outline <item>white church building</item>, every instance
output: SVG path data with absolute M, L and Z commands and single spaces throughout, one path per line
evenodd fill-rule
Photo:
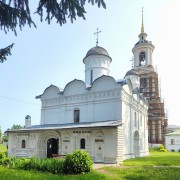
M 94 162 L 109 163 L 119 163 L 124 160 L 130 158 L 145 156 L 149 154 L 148 149 L 148 107 L 146 99 L 139 93 L 140 77 L 136 70 L 131 70 L 126 73 L 124 79 L 116 80 L 109 75 L 110 71 L 111 58 L 106 50 L 97 45 L 89 50 L 83 60 L 85 67 L 85 81 L 75 79 L 68 83 L 63 90 L 53 85 L 46 88 L 42 94 L 36 97 L 42 102 L 41 111 L 41 116 L 40 125 L 31 126 L 31 118 L 28 114 L 25 119 L 25 128 L 17 130 L 10 130 L 6 132 L 9 134 L 8 153 L 9 156 L 24 157 L 32 157 L 47 158 L 58 155 L 61 156 L 71 153 L 76 149 L 81 149 L 88 152 Z

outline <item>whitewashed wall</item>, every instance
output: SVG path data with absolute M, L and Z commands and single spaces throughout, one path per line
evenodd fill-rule
M 121 107 L 120 100 L 120 93 L 122 86 L 115 81 L 112 77 L 107 76 L 103 76 L 100 78 L 96 79 L 91 88 L 87 90 L 84 82 L 79 80 L 75 80 L 67 84 L 63 92 L 58 91 L 57 87 L 51 86 L 47 88 L 41 97 L 42 104 L 41 115 L 41 124 L 57 124 L 74 123 L 74 109 L 80 109 L 80 122 L 92 122 L 112 120 L 120 120 L 120 111 Z
M 80 149 L 80 139 L 83 138 L 86 140 L 86 146 L 85 150 L 89 153 L 92 159 L 92 160 L 96 162 L 96 155 L 98 154 L 96 151 L 97 148 L 101 147 L 102 153 L 102 157 L 101 162 L 108 163 L 117 163 L 117 128 L 111 128 L 109 129 L 105 128 L 105 129 L 101 128 L 98 130 L 93 130 L 89 129 L 85 128 L 87 129 L 74 129 L 66 131 L 64 130 L 48 131 L 33 133 L 10 133 L 9 138 L 9 143 L 8 154 L 9 156 L 22 157 L 38 157 L 43 158 L 47 157 L 47 143 L 48 139 L 53 138 L 58 138 L 59 140 L 59 154 L 64 155 L 68 153 L 72 153 L 75 149 Z M 26 147 L 22 149 L 21 145 L 23 138 L 26 142 Z M 104 141 L 102 142 L 95 142 L 95 139 L 100 139 Z M 69 143 L 66 143 L 68 139 Z

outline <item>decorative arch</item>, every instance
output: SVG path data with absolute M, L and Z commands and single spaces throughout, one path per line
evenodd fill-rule
M 146 53 L 143 51 L 139 53 L 139 66 L 142 66 L 143 65 L 143 61 L 144 63 L 146 58 Z
M 21 143 L 21 148 L 26 148 L 26 142 L 24 138 Z
M 47 144 L 49 139 L 58 139 L 58 152 L 59 154 L 62 150 L 61 143 L 61 136 L 59 132 L 57 131 L 44 131 L 46 132 L 42 132 L 39 136 L 37 143 L 38 150 L 37 151 L 37 156 L 43 158 L 47 157 Z
M 81 138 L 80 141 L 80 149 L 86 149 L 86 140 L 83 138 Z

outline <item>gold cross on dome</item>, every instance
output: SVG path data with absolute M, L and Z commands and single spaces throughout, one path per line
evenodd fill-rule
M 96 46 L 98 46 L 99 34 L 102 32 L 100 31 L 99 31 L 98 27 L 96 33 L 93 34 L 96 36 Z

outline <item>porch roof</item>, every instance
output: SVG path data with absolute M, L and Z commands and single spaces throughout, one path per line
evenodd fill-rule
M 114 127 L 118 126 L 122 124 L 122 121 L 118 120 L 109 121 L 95 122 L 87 122 L 75 123 L 59 124 L 48 124 L 40 125 L 36 125 L 21 129 L 9 130 L 6 131 L 6 133 L 10 133 L 25 132 L 39 131 L 46 130 L 54 130 L 69 129 L 86 128 L 90 128 L 107 127 Z

